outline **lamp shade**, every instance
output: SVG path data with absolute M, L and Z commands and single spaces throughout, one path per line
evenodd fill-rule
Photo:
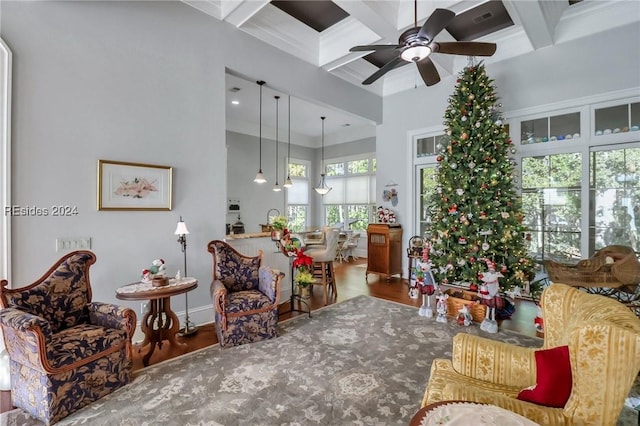
M 180 217 L 180 219 L 177 224 L 176 230 L 175 231 L 175 235 L 185 235 L 189 234 L 189 232 L 184 221 L 183 222 L 182 217 Z
M 254 182 L 259 183 L 265 183 L 266 181 L 266 179 L 261 169 L 260 169 L 256 176 L 254 180 Z
M 330 192 L 332 188 L 327 186 L 325 180 L 325 175 L 321 173 L 321 178 L 319 183 L 317 187 L 314 188 L 315 192 L 321 195 L 325 195 Z

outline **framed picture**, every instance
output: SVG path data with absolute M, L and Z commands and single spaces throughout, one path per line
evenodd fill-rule
M 237 198 L 232 198 L 228 199 L 228 204 L 227 213 L 230 214 L 235 213 L 237 214 L 241 213 L 240 202 L 241 201 Z
M 98 210 L 146 210 L 167 211 L 171 210 L 172 192 L 172 168 L 168 166 L 163 166 L 103 160 L 98 161 L 98 183 L 97 188 Z

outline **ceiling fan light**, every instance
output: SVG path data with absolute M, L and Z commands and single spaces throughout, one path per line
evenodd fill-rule
M 422 60 L 428 56 L 432 53 L 432 49 L 428 46 L 422 45 L 414 45 L 416 46 L 411 46 L 402 51 L 401 56 L 402 59 L 408 62 L 418 62 Z
M 260 169 L 256 176 L 254 180 L 255 183 L 265 183 L 266 181 L 266 179 L 261 169 Z

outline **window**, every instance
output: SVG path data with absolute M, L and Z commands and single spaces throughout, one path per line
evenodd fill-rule
M 437 154 L 439 153 L 449 145 L 448 139 L 441 128 L 436 128 L 423 132 L 417 133 L 412 137 L 414 160 L 414 185 L 415 199 L 414 211 L 415 223 L 414 227 L 416 235 L 427 236 L 430 226 L 430 214 L 429 207 L 431 203 L 431 198 L 435 192 L 437 184 L 436 176 L 437 158 Z
M 287 208 L 286 213 L 289 220 L 289 227 L 292 232 L 300 232 L 305 230 L 307 226 L 309 197 L 309 182 L 308 177 L 309 163 L 305 161 L 297 160 L 292 159 L 289 164 L 289 175 L 293 183 L 292 187 L 286 189 L 287 193 Z
M 550 259 L 571 263 L 590 256 L 600 248 L 610 245 L 626 245 L 639 252 L 638 233 L 640 226 L 640 176 L 637 169 L 640 165 L 640 149 L 635 143 L 625 146 L 591 148 L 588 154 L 583 152 L 527 157 L 522 158 L 522 170 L 526 171 L 522 176 L 522 198 L 525 217 L 524 223 L 530 232 L 526 237 L 530 244 L 530 253 L 539 259 Z M 588 186 L 582 182 L 583 161 L 588 161 Z M 583 205 L 583 197 L 588 197 L 587 210 Z M 581 250 L 586 245 L 588 254 Z M 583 217 L 587 225 L 586 232 Z M 586 234 L 588 241 L 583 241 Z
M 430 227 L 430 217 L 429 206 L 431 202 L 431 197 L 435 192 L 437 184 L 436 175 L 436 169 L 435 165 L 426 165 L 417 167 L 418 202 L 418 207 L 419 211 L 418 216 L 418 227 L 419 231 L 418 235 L 423 236 L 427 235 Z
M 326 183 L 333 189 L 323 197 L 325 223 L 332 225 L 340 225 L 346 230 L 366 231 L 369 222 L 373 221 L 375 216 L 375 159 L 372 154 L 362 156 L 346 158 L 331 161 L 327 165 Z
M 529 253 L 539 259 L 552 258 L 559 261 L 572 261 L 581 257 L 581 199 L 582 155 L 578 153 L 561 154 L 522 158 L 522 170 L 526 171 L 522 177 L 522 200 L 525 217 L 523 223 L 530 232 L 526 237 L 529 242 Z
M 624 148 L 618 149 L 590 152 L 590 189 L 590 202 L 594 206 L 589 218 L 589 239 L 592 244 L 589 251 L 594 251 L 609 245 L 623 245 L 632 247 L 636 251 L 640 251 L 640 246 L 638 242 L 638 232 L 640 228 L 640 169 L 640 148 Z

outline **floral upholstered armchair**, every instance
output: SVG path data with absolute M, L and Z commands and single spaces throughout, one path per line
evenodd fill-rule
M 213 280 L 211 286 L 211 293 L 215 310 L 216 331 L 220 345 L 224 347 L 244 344 L 275 337 L 278 318 L 278 306 L 282 280 L 285 274 L 266 266 L 261 266 L 262 258 L 262 251 L 255 257 L 244 256 L 225 242 L 216 240 L 208 243 L 208 250 L 213 256 Z
M 131 339 L 136 325 L 136 316 L 134 310 L 109 304 L 91 301 L 92 295 L 89 277 L 89 268 L 97 259 L 90 251 L 77 251 L 65 255 L 34 283 L 25 287 L 9 289 L 7 280 L 2 280 L 0 290 L 0 323 L 10 360 L 10 367 L 12 403 L 46 424 L 53 424 L 71 413 L 122 386 L 129 383 L 132 364 L 132 352 Z
M 640 321 L 630 309 L 612 298 L 588 293 L 564 284 L 554 283 L 544 290 L 541 301 L 545 323 L 543 348 L 526 348 L 465 333 L 459 333 L 454 337 L 452 359 L 434 359 L 422 405 L 448 400 L 463 400 L 496 405 L 524 416 L 542 425 L 615 425 L 628 394 L 640 370 Z

